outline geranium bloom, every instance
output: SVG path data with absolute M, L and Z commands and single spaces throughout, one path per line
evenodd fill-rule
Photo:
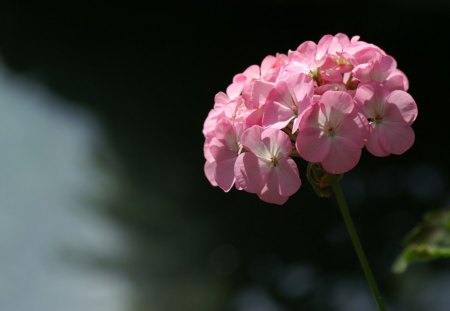
M 204 149 L 207 156 L 207 161 L 204 168 L 209 181 L 214 185 L 219 187 L 227 193 L 233 186 L 235 179 L 233 171 L 235 162 L 239 152 L 239 144 L 237 131 L 231 122 L 226 119 L 222 119 L 215 128 L 215 133 L 216 137 L 206 141 Z
M 217 124 L 224 116 L 227 112 L 228 117 L 232 116 L 235 112 L 236 108 L 240 106 L 242 99 L 240 95 L 245 82 L 245 79 L 236 79 L 227 89 L 226 93 L 222 92 L 217 93 L 215 97 L 215 102 L 214 107 L 209 113 L 204 123 L 203 128 L 203 133 L 205 137 L 214 136 L 214 130 Z
M 376 45 L 361 41 L 357 35 L 351 38 L 344 34 L 340 33 L 336 35 L 325 35 L 317 42 L 307 41 L 299 45 L 296 50 L 265 57 L 260 65 L 252 65 L 242 72 L 235 75 L 225 92 L 219 92 L 215 98 L 215 104 L 204 122 L 203 133 L 205 137 L 204 154 L 206 160 L 204 171 L 211 184 L 227 192 L 233 187 L 256 194 L 264 201 L 282 205 L 301 185 L 297 166 L 292 157 L 312 163 L 317 163 L 327 172 L 333 174 L 343 174 L 356 166 L 360 159 L 364 145 L 369 152 L 377 156 L 403 153 L 412 146 L 415 137 L 411 127 L 417 116 L 417 107 L 412 97 L 407 92 L 409 85 L 406 75 L 398 69 L 396 60 Z
M 308 161 L 315 163 L 320 163 L 326 171 L 335 174 L 343 173 L 353 168 L 358 162 L 360 158 L 366 134 L 366 130 L 362 121 L 356 110 L 351 96 L 343 91 L 327 91 L 321 96 L 320 101 L 309 108 L 302 120 L 296 142 L 297 149 L 301 157 Z
M 285 203 L 290 195 L 294 194 L 299 188 L 301 184 L 296 163 L 290 157 L 292 149 L 292 145 L 288 135 L 280 130 L 272 128 L 263 129 L 261 126 L 253 126 L 245 131 L 241 137 L 241 144 L 246 150 L 246 152 L 241 153 L 237 159 L 234 171 L 237 187 L 256 194 L 263 200 L 270 203 L 281 204 Z
M 292 131 L 295 132 L 298 127 L 297 117 L 301 116 L 306 109 L 312 102 L 314 87 L 312 78 L 304 74 L 294 75 L 291 79 L 285 81 L 283 80 L 278 82 L 271 91 L 267 97 L 266 108 L 264 112 L 263 125 L 267 127 L 271 127 L 281 129 L 285 128 L 290 122 L 295 120 Z
M 415 102 L 411 95 L 404 91 L 400 90 L 391 91 L 378 84 L 368 84 L 358 88 L 355 97 L 356 103 L 360 106 L 362 111 L 369 121 L 369 129 L 370 133 L 366 145 L 369 152 L 377 156 L 386 156 L 390 154 L 402 154 L 411 147 L 414 142 L 415 136 L 414 132 L 411 127 L 417 116 L 417 107 Z

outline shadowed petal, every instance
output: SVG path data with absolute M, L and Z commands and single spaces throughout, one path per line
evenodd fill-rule
M 263 125 L 281 129 L 287 126 L 288 123 L 297 115 L 294 111 L 294 109 L 297 109 L 297 103 L 292 96 L 289 91 L 287 85 L 282 81 L 277 87 L 272 90 L 267 98 L 266 110 L 265 110 L 263 118 Z
M 297 166 L 294 160 L 289 158 L 284 161 L 280 161 L 279 166 L 275 168 L 276 174 L 278 174 L 279 187 L 279 191 L 282 196 L 290 196 L 297 192 L 301 186 L 301 182 Z
M 228 192 L 233 186 L 235 181 L 234 170 L 235 162 L 237 157 L 233 157 L 224 161 L 218 162 L 217 161 L 215 172 L 215 180 L 217 184 L 224 192 Z
M 258 194 L 261 199 L 267 202 L 281 205 L 285 203 L 290 195 L 294 194 L 300 188 L 301 182 L 299 176 L 297 167 L 295 163 L 292 159 L 288 159 L 281 161 L 277 167 L 273 167 L 267 177 L 266 182 L 264 186 Z
M 383 122 L 379 127 L 380 134 L 379 135 L 379 139 L 381 147 L 387 152 L 399 155 L 403 153 L 409 149 L 413 144 L 415 139 L 415 135 L 413 129 L 409 126 L 405 124 L 400 123 L 388 122 Z
M 261 135 L 263 128 L 256 125 L 249 128 L 244 131 L 241 137 L 241 144 L 247 149 L 253 153 L 258 157 L 266 159 L 268 156 L 268 152 L 266 146 L 262 143 L 261 139 Z
M 348 93 L 341 91 L 326 91 L 322 96 L 319 103 L 322 103 L 324 108 L 324 113 L 327 117 L 327 118 L 331 123 L 336 125 L 341 123 L 345 116 L 352 112 L 354 108 L 352 97 Z
M 297 137 L 296 144 L 296 148 L 302 158 L 309 162 L 318 163 L 324 160 L 328 155 L 330 151 L 330 138 L 323 134 L 322 130 L 318 128 L 309 128 L 300 132 Z
M 246 152 L 239 155 L 235 162 L 234 169 L 235 181 L 237 189 L 242 189 L 248 192 L 253 193 L 258 193 L 262 187 L 263 182 L 262 173 L 260 167 L 260 161 L 255 155 L 250 152 Z
M 213 186 L 217 186 L 217 183 L 215 179 L 215 176 L 216 162 L 212 162 L 206 161 L 204 167 L 204 171 L 206 176 L 208 180 Z
M 292 145 L 288 135 L 284 132 L 280 130 L 272 128 L 268 128 L 263 131 L 261 135 L 261 139 L 265 144 L 270 154 L 276 156 L 277 158 L 281 158 L 289 156 L 292 150 Z
M 350 170 L 355 167 L 361 157 L 361 153 L 362 149 L 351 140 L 343 137 L 335 137 L 331 145 L 329 156 L 325 160 L 321 162 L 322 165 L 326 171 L 335 174 L 341 174 L 346 172 Z
M 372 154 L 376 156 L 380 157 L 389 156 L 387 155 L 391 154 L 381 147 L 380 142 L 379 136 L 380 134 L 380 127 L 378 126 L 372 126 L 372 127 L 365 146 L 368 151 Z
M 417 116 L 418 112 L 416 104 L 414 100 L 411 95 L 404 91 L 400 90 L 395 90 L 388 95 L 385 102 L 389 105 L 385 112 L 385 118 L 392 121 L 403 121 L 410 125 L 414 122 Z

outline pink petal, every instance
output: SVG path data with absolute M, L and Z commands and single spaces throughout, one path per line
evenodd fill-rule
M 223 114 L 223 111 L 218 111 L 218 109 L 212 109 L 208 114 L 208 115 L 204 122 L 202 132 L 205 137 L 205 138 L 214 136 L 214 131 L 217 123 L 217 119 L 221 117 L 221 114 Z
M 278 129 L 282 129 L 286 127 L 296 116 L 291 109 L 282 104 L 278 102 L 270 102 L 267 106 L 262 119 L 262 125 L 266 127 L 270 127 Z
M 277 60 L 275 56 L 269 55 L 263 59 L 263 60 L 261 64 L 261 77 L 264 77 L 272 67 L 273 67 Z
M 288 157 L 285 161 L 280 161 L 278 166 L 274 168 L 278 176 L 279 186 L 279 191 L 282 196 L 290 196 L 297 192 L 301 186 L 301 182 L 297 166 L 294 160 Z
M 230 190 L 234 183 L 234 164 L 237 157 L 237 152 L 230 149 L 230 148 L 225 140 L 213 138 L 209 145 L 209 151 L 214 159 L 214 166 L 211 165 L 205 166 L 205 174 L 209 174 L 208 178 L 210 181 L 214 180 L 215 184 L 221 188 L 226 192 Z
M 223 118 L 216 121 L 215 128 L 215 138 L 220 139 L 224 139 L 231 134 L 235 133 L 234 132 L 233 126 L 230 120 Z
M 377 54 L 386 54 L 383 52 L 377 47 L 371 44 L 365 43 L 367 42 L 358 41 L 357 42 L 353 42 L 352 45 L 346 48 L 346 52 L 352 55 L 353 64 L 355 65 L 359 65 L 361 64 L 370 62 Z
M 278 159 L 282 158 L 287 157 L 291 154 L 292 150 L 292 145 L 288 135 L 284 132 L 280 130 L 273 128 L 267 128 L 262 132 L 261 137 L 262 142 L 264 143 L 270 155 L 275 155 Z
M 215 95 L 215 103 L 214 108 L 219 108 L 225 106 L 230 100 L 230 99 L 227 94 L 223 93 L 224 92 L 220 92 Z
M 330 151 L 327 158 L 320 162 L 324 169 L 328 172 L 334 174 L 341 174 L 346 172 L 350 170 L 356 166 L 361 156 L 361 147 L 355 144 L 353 140 L 347 138 L 341 137 L 336 136 L 332 141 Z
M 367 132 L 367 128 L 365 126 L 368 124 L 363 123 L 358 114 L 355 113 L 354 116 L 349 116 L 344 120 L 336 131 L 336 137 L 342 137 L 346 139 L 351 140 L 354 144 L 360 148 L 363 148 L 365 141 Z
M 336 34 L 338 35 L 334 36 L 330 43 L 330 45 L 328 49 L 328 53 L 334 55 L 340 52 L 342 52 L 343 48 L 343 45 L 347 45 L 350 43 L 348 38 L 346 35 L 342 34 Z
M 233 78 L 233 84 L 242 84 L 246 83 L 248 79 L 246 75 L 242 73 L 240 73 L 236 74 Z
M 258 193 L 262 187 L 263 183 L 260 160 L 256 156 L 250 152 L 246 152 L 239 155 L 236 160 L 234 168 L 235 182 L 237 188 L 242 189 L 248 192 L 253 193 Z
M 358 65 L 353 69 L 353 76 L 357 79 L 364 83 L 371 82 L 371 78 L 370 75 L 372 67 L 367 63 L 363 63 Z
M 231 150 L 225 140 L 213 138 L 209 146 L 209 151 L 210 149 L 211 154 L 216 162 L 225 161 L 231 158 L 235 158 L 237 156 L 237 152 L 233 150 Z
M 343 48 L 349 46 L 351 42 L 349 38 L 346 34 L 342 33 L 337 33 L 335 36 L 335 38 L 339 43 L 342 49 Z
M 299 124 L 299 132 L 296 141 L 296 148 L 302 158 L 310 162 L 316 163 L 320 162 L 328 155 L 330 148 L 328 137 L 324 134 L 319 121 L 319 105 L 315 104 L 306 110 Z
M 327 117 L 330 122 L 335 125 L 340 124 L 343 119 L 347 115 L 352 112 L 354 108 L 354 104 L 352 98 L 348 93 L 341 91 L 326 91 L 322 96 L 319 103 L 323 103 L 324 113 Z
M 265 110 L 265 106 L 262 107 L 254 110 L 247 115 L 245 119 L 245 126 L 248 128 L 256 125 L 260 126 L 262 125 L 262 121 Z
M 403 121 L 410 125 L 414 122 L 417 116 L 418 112 L 417 106 L 414 100 L 410 94 L 401 90 L 396 90 L 391 92 L 386 99 L 386 102 L 389 104 L 386 110 L 384 118 L 388 120 L 397 121 Z
M 381 82 L 383 82 L 396 68 L 397 64 L 394 58 L 388 55 L 386 55 L 375 61 L 374 63 L 370 74 L 372 81 Z
M 390 90 L 402 90 L 407 91 L 409 87 L 409 82 L 406 76 L 403 72 L 398 69 L 396 69 L 387 77 L 385 82 L 383 83 L 384 87 L 385 87 Z
M 379 129 L 379 139 L 381 147 L 387 152 L 394 154 L 399 155 L 403 153 L 409 149 L 413 145 L 415 138 L 415 134 L 411 127 L 405 124 L 393 122 L 386 121 L 378 125 Z
M 372 154 L 376 156 L 380 157 L 389 156 L 387 155 L 391 154 L 381 147 L 379 135 L 380 135 L 380 127 L 378 126 L 371 126 L 371 130 L 365 145 L 367 150 Z
M 283 161 L 281 161 L 277 167 L 273 167 L 266 179 L 266 183 L 259 194 L 260 198 L 268 203 L 272 203 L 282 205 L 287 201 L 288 197 L 298 191 L 301 185 L 297 167 L 294 161 L 290 158 Z
M 289 197 L 285 196 L 282 196 L 269 190 L 268 188 L 264 188 L 264 190 L 260 193 L 258 193 L 259 198 L 264 201 L 268 203 L 280 205 L 282 205 L 286 203 Z
M 278 81 L 289 80 L 293 75 L 297 75 L 299 73 L 303 73 L 307 74 L 311 68 L 311 67 L 306 64 L 306 63 L 298 61 L 292 61 L 287 65 L 286 65 L 280 73 L 278 79 Z
M 281 82 L 277 87 L 272 90 L 267 98 L 267 103 L 266 110 L 263 117 L 263 126 L 269 126 L 280 129 L 286 127 L 291 120 L 297 116 L 292 109 L 297 108 L 297 102 L 293 99 L 291 94 L 285 82 Z
M 204 156 L 206 160 L 211 162 L 214 161 L 215 161 L 213 156 L 212 155 L 210 151 L 210 147 L 211 141 L 215 138 L 213 137 L 206 137 L 205 140 L 203 148 Z
M 255 80 L 246 85 L 242 92 L 246 107 L 250 109 L 255 109 L 259 108 L 264 105 L 268 96 L 270 92 L 273 88 L 275 84 L 259 80 Z
M 331 147 L 330 140 L 328 136 L 324 135 L 322 130 L 318 128 L 308 128 L 300 131 L 297 137 L 296 144 L 296 148 L 302 158 L 309 162 L 318 163 L 323 161 L 328 155 L 330 151 Z
M 236 159 L 236 155 L 235 157 L 219 162 L 217 162 L 215 172 L 215 180 L 217 184 L 224 192 L 228 192 L 232 188 L 235 181 L 234 171 L 234 167 Z
M 248 67 L 243 73 L 247 78 L 248 82 L 249 81 L 256 79 L 259 79 L 260 77 L 260 67 L 257 65 L 252 65 Z
M 293 92 L 297 101 L 297 110 L 300 115 L 303 111 L 311 105 L 311 99 L 313 95 L 314 91 L 314 83 L 311 77 L 304 74 L 300 74 L 298 79 L 293 87 Z
M 375 119 L 379 117 L 383 117 L 385 113 L 386 99 L 387 95 L 389 94 L 389 90 L 383 87 L 378 83 L 371 83 L 358 87 L 357 91 L 355 95 L 355 101 L 360 109 L 364 114 L 368 118 Z
M 356 91 L 354 99 L 355 99 L 356 104 L 362 107 L 367 103 L 365 102 L 371 101 L 375 94 L 375 92 L 374 87 L 370 84 L 363 84 L 359 85 Z
M 290 60 L 290 62 L 294 61 L 295 62 L 304 64 L 306 68 L 316 69 L 318 66 L 316 59 L 316 53 L 317 47 L 316 43 L 315 43 L 311 41 L 307 41 L 299 45 L 299 46 L 296 51 L 292 52 L 289 56 Z
M 355 43 L 359 41 L 360 37 L 361 36 L 356 35 L 352 37 L 350 41 L 351 43 Z
M 317 46 L 315 42 L 311 41 L 306 41 L 301 44 L 300 44 L 296 50 L 304 59 L 305 60 L 310 60 L 307 65 L 311 65 L 315 64 L 315 56 L 317 48 Z
M 215 179 L 215 176 L 216 162 L 212 162 L 206 161 L 204 167 L 204 171 L 206 176 L 208 180 L 213 186 L 217 186 L 217 183 Z
M 331 35 L 324 35 L 319 41 L 317 46 L 316 59 L 318 61 L 322 60 L 324 58 L 328 51 L 328 49 L 333 39 L 333 36 Z
M 245 84 L 241 79 L 237 79 L 237 82 L 234 82 L 228 86 L 226 92 L 230 99 L 234 99 L 238 97 L 240 95 Z
M 261 139 L 261 135 L 263 131 L 262 127 L 255 125 L 245 130 L 241 136 L 241 142 L 242 146 L 249 150 L 255 155 L 260 158 L 266 159 L 270 156 L 266 147 Z

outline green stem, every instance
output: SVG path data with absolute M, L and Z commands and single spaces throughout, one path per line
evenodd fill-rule
M 339 182 L 339 178 L 335 178 L 331 183 L 331 185 L 348 231 L 359 260 L 372 294 L 375 299 L 377 304 L 380 311 L 386 311 L 386 309 L 376 282 L 359 239 L 359 237 L 354 226 L 346 201 Z

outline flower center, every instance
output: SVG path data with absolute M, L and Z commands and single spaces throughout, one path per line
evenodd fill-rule
M 291 96 L 291 108 L 292 112 L 296 115 L 298 115 L 298 111 L 297 106 L 293 98 Z
M 319 67 L 314 70 L 309 70 L 308 75 L 318 84 L 316 85 L 320 85 L 321 84 L 320 69 Z
M 330 137 L 334 137 L 336 134 L 336 128 L 333 124 L 329 123 L 327 123 L 324 129 L 326 134 Z
M 380 114 L 375 114 L 377 115 L 373 118 L 368 118 L 369 124 L 380 124 L 382 122 L 383 118 Z
M 277 157 L 275 156 L 271 156 L 270 162 L 272 163 L 273 167 L 274 167 L 278 166 L 278 162 L 279 164 Z

